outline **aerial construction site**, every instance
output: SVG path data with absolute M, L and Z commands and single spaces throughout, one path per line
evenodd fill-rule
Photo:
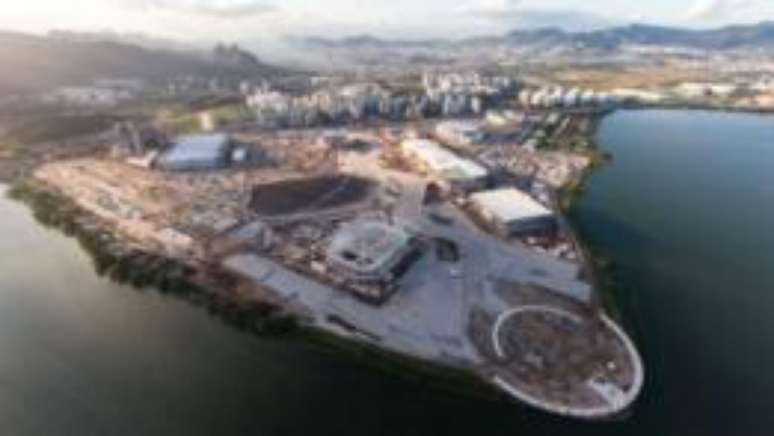
M 484 147 L 445 140 L 442 134 L 457 128 L 466 132 L 476 128 L 464 123 L 438 126 L 430 122 L 339 130 L 296 129 L 234 134 L 221 133 L 152 140 L 135 135 L 118 136 L 109 150 L 91 157 L 45 164 L 35 172 L 36 180 L 68 197 L 142 249 L 180 260 L 191 266 L 211 265 L 247 284 L 239 298 L 271 298 L 306 325 L 408 356 L 469 371 L 521 402 L 552 413 L 587 419 L 609 418 L 625 412 L 637 397 L 644 381 L 641 360 L 629 337 L 602 311 L 587 260 L 557 208 L 555 189 L 582 175 L 590 160 L 582 154 L 517 150 L 502 142 Z

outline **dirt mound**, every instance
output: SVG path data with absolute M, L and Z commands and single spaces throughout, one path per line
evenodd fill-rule
M 341 207 L 356 203 L 366 199 L 374 186 L 373 182 L 366 179 L 350 176 L 335 175 L 285 181 L 255 186 L 252 193 L 251 208 L 258 213 L 265 216 L 278 216 L 305 213 Z

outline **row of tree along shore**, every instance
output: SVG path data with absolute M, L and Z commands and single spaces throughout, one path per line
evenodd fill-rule
M 10 198 L 26 203 L 31 209 L 36 220 L 45 227 L 56 229 L 78 240 L 80 245 L 90 256 L 97 274 L 120 284 L 127 285 L 141 291 L 155 290 L 163 295 L 174 296 L 206 309 L 211 314 L 237 329 L 261 335 L 272 336 L 289 332 L 296 327 L 295 318 L 287 314 L 278 306 L 264 302 L 247 301 L 223 290 L 204 285 L 197 278 L 197 269 L 178 260 L 143 251 L 112 231 L 108 224 L 83 209 L 68 197 L 50 187 L 30 180 L 15 184 L 7 193 Z
M 487 401 L 502 402 L 507 400 L 502 394 L 469 372 L 385 351 L 379 347 L 351 341 L 314 329 L 304 328 L 295 317 L 287 313 L 279 306 L 267 302 L 247 301 L 224 287 L 202 285 L 198 268 L 176 260 L 143 251 L 113 231 L 109 225 L 79 206 L 71 199 L 50 186 L 35 181 L 27 180 L 14 185 L 6 194 L 11 198 L 24 203 L 30 207 L 36 220 L 45 227 L 55 229 L 76 240 L 91 258 L 96 273 L 117 283 L 130 286 L 141 292 L 158 292 L 163 295 L 181 299 L 206 310 L 209 314 L 235 329 L 264 338 L 286 338 L 298 340 L 317 347 L 322 352 L 343 353 L 352 357 L 360 364 L 444 391 L 473 396 Z
M 614 160 L 614 156 L 600 148 L 596 137 L 599 129 L 606 117 L 617 112 L 612 111 L 597 118 L 593 127 L 590 132 L 590 147 L 588 153 L 592 163 L 577 177 L 561 188 L 556 192 L 558 205 L 578 243 L 579 248 L 584 251 L 588 269 L 596 290 L 598 302 L 610 317 L 625 326 L 630 333 L 637 335 L 637 328 L 624 314 L 628 290 L 622 288 L 618 275 L 618 267 L 614 259 L 591 240 L 580 219 L 578 207 L 586 189 L 586 184 L 592 175 Z M 642 107 L 627 108 L 633 110 L 659 109 L 657 107 Z

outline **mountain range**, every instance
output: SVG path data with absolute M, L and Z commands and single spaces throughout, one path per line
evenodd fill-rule
M 213 50 L 181 47 L 148 37 L 117 35 L 88 35 L 58 31 L 46 37 L 10 32 L 0 32 L 0 62 L 7 67 L 0 77 L 0 96 L 25 92 L 38 92 L 65 85 L 84 84 L 99 78 L 129 77 L 153 81 L 184 75 L 188 76 L 242 78 L 268 77 L 286 74 L 288 70 L 265 63 L 251 53 L 237 46 L 220 44 Z M 638 24 L 586 31 L 570 31 L 552 27 L 517 30 L 498 36 L 457 39 L 430 39 L 416 40 L 386 39 L 368 35 L 361 35 L 338 39 L 315 37 L 295 38 L 289 42 L 303 57 L 324 56 L 328 49 L 359 50 L 419 50 L 425 53 L 432 49 L 452 51 L 464 47 L 485 49 L 492 47 L 559 48 L 581 48 L 612 51 L 625 46 L 679 47 L 707 50 L 761 49 L 774 51 L 774 21 L 748 25 L 737 25 L 705 30 Z
M 713 29 L 691 29 L 641 24 L 635 24 L 590 31 L 568 31 L 552 27 L 524 30 L 516 30 L 501 36 L 467 38 L 458 40 L 444 39 L 410 40 L 384 39 L 368 35 L 360 35 L 338 39 L 315 37 L 305 38 L 295 41 L 309 47 L 344 49 L 449 48 L 464 46 L 504 45 L 517 47 L 526 46 L 568 46 L 612 50 L 628 45 L 637 45 L 671 47 L 680 47 L 711 50 L 722 50 L 752 48 L 761 48 L 774 49 L 774 22 L 763 22 L 758 24 L 729 26 Z
M 281 75 L 285 70 L 264 63 L 250 53 L 235 46 L 218 45 L 213 51 L 187 51 L 168 49 L 152 49 L 129 43 L 83 38 L 66 38 L 60 34 L 53 36 L 38 36 L 12 32 L 0 32 L 0 63 L 6 67 L 0 77 L 0 96 L 19 93 L 45 91 L 59 86 L 85 84 L 99 78 L 136 78 L 150 81 L 167 79 L 178 76 L 226 77 L 232 78 Z

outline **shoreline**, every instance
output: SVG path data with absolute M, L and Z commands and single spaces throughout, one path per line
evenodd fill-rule
M 645 103 L 624 105 L 616 110 L 639 110 L 690 111 L 701 111 L 727 113 L 738 113 L 756 115 L 770 115 L 774 114 L 774 107 L 768 108 L 760 107 L 756 108 L 752 107 L 743 107 L 716 105 L 705 103 L 694 103 L 676 102 L 674 103 L 653 103 L 651 104 Z
M 620 324 L 632 327 L 622 312 L 619 291 L 619 286 L 614 276 L 615 266 L 615 261 L 602 253 L 597 245 L 592 243 L 585 234 L 577 216 L 577 209 L 585 193 L 588 181 L 597 172 L 613 162 L 615 157 L 601 149 L 601 145 L 597 141 L 599 131 L 606 118 L 614 115 L 618 111 L 612 111 L 599 116 L 589 137 L 592 163 L 577 178 L 557 192 L 558 209 L 562 216 L 568 223 L 566 230 L 570 232 L 577 243 L 576 248 L 583 253 L 585 259 L 584 263 L 589 272 L 595 290 L 596 302 L 605 314 Z M 622 110 L 664 110 L 663 108 L 628 108 Z M 625 328 L 627 332 L 631 333 L 630 328 Z
M 684 104 L 672 105 L 657 104 L 628 106 L 606 113 L 599 117 L 590 139 L 594 156 L 591 164 L 577 180 L 559 190 L 558 195 L 559 206 L 563 216 L 570 224 L 570 229 L 580 243 L 580 247 L 588 256 L 588 263 L 594 271 L 594 276 L 598 281 L 597 292 L 605 312 L 616 321 L 626 326 L 626 331 L 635 336 L 639 336 L 639 330 L 629 317 L 624 316 L 622 307 L 627 304 L 623 300 L 623 290 L 616 276 L 617 265 L 615 260 L 605 253 L 587 237 L 576 215 L 578 206 L 582 200 L 588 181 L 598 171 L 615 161 L 615 156 L 603 150 L 597 140 L 600 127 L 607 117 L 613 116 L 619 111 L 688 111 L 769 116 L 774 115 L 774 108 L 757 110 L 749 108 L 742 108 L 711 106 L 703 104 L 689 105 Z
M 224 289 L 197 280 L 197 267 L 184 264 L 180 261 L 134 249 L 127 250 L 120 247 L 127 242 L 111 234 L 107 224 L 73 203 L 67 197 L 48 186 L 33 182 L 20 185 L 8 185 L 4 195 L 7 199 L 20 202 L 29 208 L 35 221 L 43 227 L 56 230 L 66 237 L 75 239 L 92 260 L 95 274 L 118 284 L 128 286 L 139 292 L 151 290 L 161 295 L 175 297 L 203 310 L 235 330 L 266 340 L 288 339 L 301 341 L 321 352 L 343 352 L 357 364 L 409 380 L 419 381 L 435 389 L 449 393 L 466 395 L 494 402 L 510 402 L 508 397 L 483 380 L 472 369 L 453 366 L 392 351 L 351 336 L 346 336 L 305 323 L 298 315 L 286 312 L 282 307 L 268 302 L 260 303 Z M 173 273 L 165 274 L 169 268 Z
M 310 339 L 317 343 L 333 343 L 337 349 L 348 349 L 349 353 L 370 366 L 384 367 L 381 361 L 389 362 L 387 370 L 406 375 L 405 370 L 420 377 L 426 375 L 436 380 L 427 382 L 447 391 L 460 392 L 506 401 L 524 406 L 525 402 L 517 402 L 503 391 L 496 388 L 482 370 L 474 365 L 455 365 L 445 361 L 427 359 L 391 350 L 353 334 L 303 322 L 303 316 L 282 303 L 260 301 L 241 295 L 232 288 L 236 283 L 228 283 L 229 279 L 239 281 L 239 277 L 223 269 L 207 270 L 207 265 L 186 263 L 144 251 L 132 242 L 132 237 L 123 237 L 112 228 L 111 224 L 79 206 L 63 192 L 41 180 L 15 185 L 9 192 L 10 197 L 24 202 L 31 208 L 36 219 L 42 225 L 59 229 L 68 236 L 78 239 L 82 246 L 92 257 L 97 274 L 139 289 L 155 288 L 163 294 L 172 293 L 200 307 L 207 307 L 208 311 L 239 330 L 266 337 L 286 335 Z M 598 118 L 590 132 L 589 154 L 593 161 L 580 179 L 561 191 L 582 195 L 584 185 L 588 176 L 606 161 L 599 154 L 595 139 L 598 126 L 606 114 Z M 596 299 L 607 293 L 597 280 L 599 273 L 594 255 L 586 254 L 587 242 L 576 236 L 576 224 L 570 219 L 569 229 L 576 242 L 577 248 L 584 253 L 582 262 L 589 271 Z M 628 407 L 613 415 L 581 417 L 570 413 L 555 413 L 582 419 L 609 420 L 629 411 Z M 600 306 L 602 316 L 609 315 L 616 319 L 620 316 L 614 304 Z M 635 366 L 640 366 L 641 358 L 635 353 Z M 566 219 L 563 207 L 557 210 L 562 219 Z M 554 409 L 537 407 L 548 413 Z
M 61 231 L 65 236 L 76 239 L 92 259 L 96 273 L 117 283 L 127 285 L 141 291 L 152 289 L 163 295 L 173 296 L 203 309 L 221 321 L 241 332 L 267 339 L 285 338 L 303 341 L 322 350 L 342 351 L 361 365 L 410 380 L 420 381 L 435 389 L 449 393 L 465 395 L 499 403 L 506 403 L 530 410 L 550 411 L 533 403 L 516 400 L 507 390 L 499 389 L 485 369 L 472 365 L 457 365 L 394 351 L 353 335 L 305 322 L 299 314 L 288 311 L 281 305 L 247 299 L 220 283 L 199 280 L 203 272 L 201 265 L 189 265 L 174 259 L 145 252 L 132 246 L 132 241 L 112 232 L 109 223 L 83 209 L 62 193 L 40 181 L 11 186 L 5 195 L 11 199 L 22 202 L 31 209 L 35 220 L 41 225 Z M 613 415 L 583 417 L 573 413 L 556 411 L 549 413 L 582 420 L 608 421 L 621 419 L 630 412 L 627 408 Z

